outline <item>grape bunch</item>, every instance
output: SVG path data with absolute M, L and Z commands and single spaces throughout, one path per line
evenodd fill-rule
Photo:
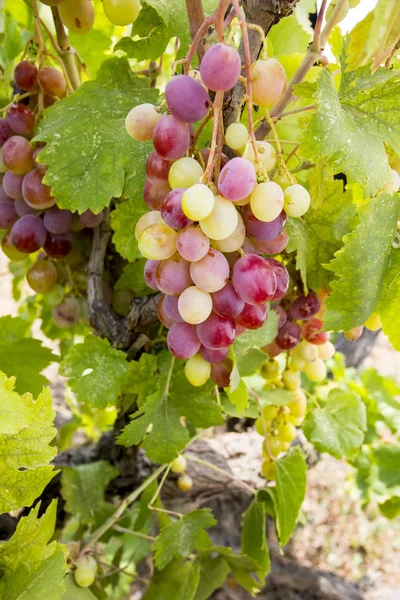
M 154 149 L 147 158 L 143 198 L 150 210 L 139 219 L 135 232 L 141 254 L 147 259 L 144 274 L 147 286 L 163 294 L 158 307 L 158 316 L 163 325 L 168 328 L 167 343 L 172 354 L 177 358 L 186 360 L 185 375 L 192 385 L 201 387 L 210 377 L 218 386 L 227 387 L 232 363 L 227 354 L 236 337 L 245 331 L 262 327 L 268 316 L 267 303 L 283 299 L 289 289 L 289 275 L 282 258 L 273 258 L 283 252 L 289 240 L 285 226 L 287 216 L 300 217 L 309 209 L 310 195 L 305 188 L 294 181 L 283 190 L 278 183 L 269 180 L 268 173 L 276 163 L 276 152 L 269 142 L 252 140 L 248 130 L 242 123 L 231 123 L 225 133 L 225 142 L 234 151 L 231 159 L 214 148 L 197 149 L 193 124 L 206 119 L 212 106 L 208 90 L 219 93 L 229 90 L 237 83 L 241 70 L 240 55 L 234 47 L 220 42 L 207 49 L 200 66 L 200 76 L 192 77 L 190 73 L 174 76 L 166 85 L 165 98 L 168 111 L 161 115 L 160 109 L 150 104 L 135 106 L 126 117 L 126 130 L 133 139 L 140 141 L 153 140 Z M 274 59 L 259 59 L 251 67 L 253 96 L 257 103 L 264 105 L 277 101 L 285 91 L 286 77 L 282 66 Z M 216 154 L 216 167 L 212 164 Z

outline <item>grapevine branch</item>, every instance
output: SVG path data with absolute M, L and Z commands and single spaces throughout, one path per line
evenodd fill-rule
M 59 53 L 60 57 L 63 62 L 70 81 L 73 88 L 76 89 L 80 86 L 81 82 L 75 59 L 75 52 L 71 46 L 65 31 L 57 5 L 50 8 L 51 9 L 56 32 L 58 47 L 59 45 Z
M 203 7 L 202 0 L 186 0 L 186 6 L 189 24 L 190 31 L 193 41 L 195 38 L 197 33 L 201 26 L 205 21 L 205 16 Z M 204 40 L 199 40 L 197 48 L 197 52 L 200 62 L 205 52 L 205 44 Z

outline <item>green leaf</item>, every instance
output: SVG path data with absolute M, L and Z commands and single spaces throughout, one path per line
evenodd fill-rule
M 311 39 L 311 35 L 307 33 L 297 20 L 295 16 L 292 15 L 280 20 L 277 24 L 273 25 L 268 34 L 268 39 L 272 44 L 274 57 L 276 58 L 283 54 L 304 53 Z
M 378 505 L 381 512 L 385 517 L 389 519 L 393 519 L 400 515 L 400 497 L 394 497 Z
M 120 471 L 105 461 L 99 461 L 89 464 L 80 465 L 70 468 L 63 468 L 62 477 L 62 495 L 66 503 L 65 510 L 79 520 L 82 524 L 91 525 L 95 524 L 97 520 L 97 513 L 103 506 L 105 502 L 104 495 L 107 487 L 111 480 L 117 476 Z
M 146 261 L 145 259 L 139 259 L 126 265 L 123 270 L 122 274 L 117 281 L 114 287 L 115 290 L 126 289 L 132 290 L 136 296 L 139 296 L 156 293 L 148 287 L 144 280 L 144 268 Z
M 245 379 L 246 386 L 254 392 L 256 393 L 260 400 L 260 403 L 262 407 L 268 404 L 279 406 L 283 406 L 292 402 L 295 398 L 295 393 L 281 388 L 269 389 L 264 378 L 259 375 L 255 375 Z
M 68 378 L 69 387 L 77 394 L 78 400 L 88 406 L 103 408 L 110 404 L 115 403 L 119 396 L 121 385 L 128 372 L 128 366 L 125 353 L 111 347 L 109 341 L 89 334 L 83 343 L 77 344 L 71 347 L 60 364 L 60 374 Z
M 329 453 L 337 458 L 350 457 L 356 452 L 363 442 L 366 428 L 366 409 L 364 404 L 356 393 L 335 388 L 330 391 L 326 400 L 321 408 L 315 408 L 308 415 L 304 423 L 304 433 L 308 440 L 320 451 Z
M 266 535 L 266 516 L 264 503 L 256 498 L 245 512 L 243 516 L 241 543 L 241 552 L 256 561 L 260 568 L 257 574 L 262 582 L 266 575 L 270 570 L 270 558 Z
M 400 79 L 395 73 L 385 72 L 385 76 L 379 72 L 372 76 L 358 71 L 343 75 L 339 92 L 336 92 L 332 75 L 324 68 L 318 80 L 317 102 L 319 109 L 313 115 L 307 128 L 304 132 L 302 143 L 302 153 L 310 159 L 326 159 L 334 173 L 345 172 L 350 183 L 359 182 L 367 196 L 374 195 L 389 178 L 389 167 L 384 142 L 400 153 L 400 131 L 398 127 L 400 110 L 396 99 L 400 90 Z
M 129 371 L 123 386 L 123 393 L 138 394 L 137 403 L 140 408 L 149 396 L 155 392 L 157 388 L 158 367 L 157 366 L 157 356 L 150 354 L 142 354 L 139 361 L 132 361 L 128 363 Z
M 156 462 L 164 463 L 172 461 L 191 439 L 188 430 L 181 422 L 181 417 L 185 417 L 189 423 L 195 427 L 208 427 L 223 423 L 221 408 L 211 395 L 214 385 L 210 382 L 199 388 L 193 387 L 187 380 L 183 371 L 183 364 L 180 362 L 174 365 L 174 360 L 169 356 L 159 355 L 159 361 L 165 361 L 165 369 L 160 374 L 157 381 L 157 391 L 148 397 L 146 402 L 137 412 L 133 414 L 131 423 L 126 426 L 118 439 L 118 443 L 126 446 L 137 445 L 145 438 L 142 445 L 149 457 Z
M 103 63 L 95 81 L 86 82 L 73 94 L 47 109 L 41 122 L 35 140 L 46 142 L 46 147 L 41 153 L 41 161 L 49 166 L 44 182 L 50 185 L 60 207 L 81 212 L 89 209 L 97 213 L 109 204 L 112 197 L 119 198 L 123 193 L 127 198 L 137 193 L 144 181 L 145 171 L 144 164 L 151 145 L 133 141 L 125 130 L 124 122 L 127 114 L 132 107 L 143 102 L 157 102 L 158 91 L 149 88 L 145 80 L 141 79 L 132 72 L 126 59 L 111 58 Z
M 62 597 L 62 600 L 96 600 L 96 596 L 91 592 L 89 588 L 83 588 L 78 585 L 75 581 L 73 574 L 69 573 L 64 579 L 64 585 L 66 586 L 66 590 Z
M 326 301 L 327 310 L 324 315 L 325 326 L 326 330 L 347 330 L 364 323 L 378 303 L 390 257 L 391 245 L 396 228 L 398 213 L 398 196 L 381 193 L 374 199 L 359 207 L 360 223 L 354 231 L 344 237 L 344 247 L 336 253 L 334 260 L 324 267 L 336 274 L 336 280 L 331 282 L 332 293 Z
M 159 600 L 164 599 L 189 600 L 193 600 L 198 586 L 200 575 L 199 565 L 195 562 L 189 561 L 182 563 L 179 559 L 171 562 L 164 570 L 155 572 L 153 576 L 149 587 L 142 600 Z
M 249 407 L 249 396 L 247 388 L 245 382 L 240 378 L 240 382 L 237 388 L 231 393 L 230 388 L 225 388 L 225 391 L 231 403 L 236 407 L 239 414 L 242 414 L 245 409 Z
M 398 313 L 400 304 L 400 249 L 391 248 L 389 259 L 389 266 L 384 276 L 381 295 L 377 310 L 381 318 L 383 331 L 388 337 L 394 349 L 400 352 L 400 321 L 398 317 Z
M 113 239 L 116 249 L 123 258 L 132 261 L 141 257 L 138 247 L 138 243 L 134 234 L 136 224 L 140 217 L 149 210 L 142 199 L 136 201 L 131 200 L 118 204 L 115 209 L 111 214 L 111 226 L 114 232 Z
M 242 587 L 253 595 L 257 594 L 262 587 L 261 583 L 254 578 L 254 574 L 256 574 L 259 569 L 258 565 L 254 559 L 245 555 L 235 555 L 230 547 L 216 546 L 209 551 L 213 554 L 217 553 L 225 559 L 232 573 Z
M 377 402 L 378 414 L 374 420 L 374 426 L 376 421 L 382 418 L 395 433 L 400 429 L 400 401 L 395 397 L 400 396 L 400 388 L 395 380 L 385 376 L 380 375 L 376 370 L 371 368 L 361 373 L 361 379 L 369 395 Z
M 375 463 L 372 468 L 370 478 L 371 490 L 373 497 L 381 503 L 395 497 L 400 497 L 400 472 L 399 468 L 400 452 L 400 444 L 386 444 L 373 449 L 373 456 Z
M 200 534 L 205 529 L 217 524 L 209 509 L 200 509 L 183 515 L 181 519 L 162 529 L 153 545 L 154 557 L 155 563 L 158 569 L 162 570 L 176 557 L 187 558 L 192 552 Z
M 52 467 L 48 464 L 56 454 L 56 449 L 49 445 L 55 436 L 56 430 L 53 426 L 54 413 L 52 409 L 52 401 L 49 388 L 45 388 L 35 401 L 30 393 L 20 396 L 13 389 L 15 378 L 8 379 L 0 370 L 0 487 L 2 491 L 0 497 L 0 512 L 15 510 L 23 506 L 29 506 L 40 495 L 47 484 L 55 474 Z
M 226 560 L 220 556 L 212 557 L 207 555 L 199 559 L 200 573 L 200 579 L 197 591 L 194 597 L 194 600 L 209 600 L 213 592 L 217 589 L 222 586 L 225 581 L 230 570 Z
M 19 317 L 15 317 L 5 316 L 0 319 L 0 362 L 1 370 L 10 377 L 13 376 L 17 377 L 15 389 L 20 393 L 31 392 L 35 395 L 39 394 L 42 389 L 48 382 L 46 378 L 40 372 L 57 358 L 49 349 L 43 346 L 41 341 L 28 337 L 29 333 L 29 324 L 23 319 Z

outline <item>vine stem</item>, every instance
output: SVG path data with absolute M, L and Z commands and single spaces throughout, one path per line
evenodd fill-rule
M 155 541 L 155 537 L 144 534 L 143 533 L 128 529 L 124 527 L 118 525 L 114 525 L 113 528 L 117 532 L 126 534 L 130 534 L 142 539 L 151 541 Z
M 196 37 L 196 35 L 202 24 L 205 20 L 205 15 L 202 0 L 186 0 L 186 7 L 188 18 L 190 31 L 193 41 Z M 200 38 L 197 47 L 197 52 L 200 63 L 205 51 L 205 46 L 200 44 Z
M 222 116 L 222 107 L 224 92 L 219 90 L 215 95 L 213 106 L 214 121 L 213 126 L 212 139 L 211 143 L 210 152 L 207 163 L 206 170 L 203 177 L 204 182 L 211 181 L 212 174 L 213 172 L 216 160 L 216 152 L 219 129 L 219 123 Z
M 312 104 L 314 105 L 309 105 L 296 109 L 284 112 L 280 114 L 275 115 L 273 119 L 275 121 L 290 115 L 292 115 L 307 111 L 316 109 L 318 105 Z
M 59 11 L 58 6 L 52 6 L 51 9 L 56 32 L 57 42 L 59 47 L 58 54 L 63 62 L 73 89 L 77 89 L 81 83 L 79 72 L 75 60 L 75 53 L 71 46 L 65 31 L 64 25 L 63 25 Z
M 275 126 L 274 122 L 271 116 L 267 107 L 264 107 L 265 118 L 271 130 L 276 144 L 277 150 L 277 156 L 282 167 L 284 171 L 288 177 L 291 183 L 295 182 L 294 178 L 291 174 L 283 158 L 283 154 L 281 144 Z
M 184 454 L 185 458 L 188 460 L 204 466 L 222 474 L 233 481 L 239 484 L 250 493 L 253 495 L 256 495 L 257 491 L 253 488 L 243 481 L 237 478 L 233 475 L 210 462 L 194 457 Z
M 266 450 L 271 461 L 275 461 L 275 458 L 272 454 L 269 444 L 267 433 L 266 425 L 264 419 L 262 419 L 264 434 Z M 258 394 L 252 390 L 248 388 L 248 392 L 256 399 L 260 416 L 261 419 L 262 417 L 262 413 L 261 400 Z
M 207 29 L 213 24 L 215 24 L 215 15 L 207 17 L 200 26 L 196 33 L 192 43 L 186 56 L 182 61 L 176 61 L 177 63 L 182 62 L 185 64 L 184 70 L 186 75 L 189 73 L 191 62 L 199 44 Z

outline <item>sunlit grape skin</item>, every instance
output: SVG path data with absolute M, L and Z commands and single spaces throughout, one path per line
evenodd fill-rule
M 57 282 L 57 271 L 54 265 L 47 261 L 39 259 L 30 267 L 26 275 L 27 280 L 31 288 L 38 293 L 45 293 L 51 290 Z
M 212 300 L 210 294 L 202 290 L 196 286 L 190 286 L 181 293 L 178 302 L 178 310 L 180 315 L 184 321 L 193 325 L 196 325 L 206 320 L 212 312 Z
M 204 172 L 200 164 L 194 159 L 190 157 L 183 157 L 173 163 L 168 174 L 168 181 L 171 189 L 182 188 L 187 188 L 197 183 L 198 183 Z
M 163 219 L 167 225 L 174 229 L 184 229 L 192 224 L 193 221 L 184 214 L 182 210 L 182 198 L 185 188 L 177 188 L 170 191 L 165 198 L 161 207 L 160 212 Z
M 16 248 L 19 252 L 30 253 L 35 252 L 41 248 L 44 244 L 46 239 L 46 231 L 42 221 L 38 216 L 29 214 L 20 218 L 13 226 L 10 233 L 10 241 Z
M 21 136 L 16 135 L 8 139 L 4 144 L 2 148 L 2 158 L 5 166 L 14 173 L 19 174 L 24 174 L 31 170 L 33 166 L 33 149 L 31 148 L 27 139 Z
M 150 226 L 144 231 L 139 241 L 139 249 L 141 253 L 145 258 L 153 260 L 162 260 L 170 258 L 176 251 L 176 232 L 165 224 L 160 223 Z
M 301 331 L 303 338 L 312 343 L 318 345 L 325 344 L 329 340 L 330 336 L 329 332 L 325 332 L 321 331 L 323 326 L 323 321 L 320 319 L 314 317 L 306 321 L 305 321 L 301 328 Z
M 262 222 L 272 222 L 279 216 L 283 208 L 284 202 L 284 195 L 280 186 L 272 181 L 268 181 L 256 185 L 251 194 L 250 204 L 253 215 Z
M 4 254 L 12 261 L 20 261 L 26 259 L 26 253 L 23 253 L 16 249 L 16 247 L 11 243 L 10 238 L 10 231 L 7 231 L 3 237 L 1 243 L 1 248 Z
M 239 201 L 250 195 L 256 184 L 256 175 L 254 167 L 250 161 L 240 157 L 235 157 L 222 169 L 218 179 L 218 189 L 221 195 L 225 198 L 232 201 Z
M 200 350 L 201 343 L 197 336 L 195 327 L 187 323 L 174 323 L 169 330 L 167 337 L 167 344 L 172 354 L 177 358 L 184 359 L 188 359 L 195 355 Z
M 132 109 L 131 110 L 126 117 L 125 122 L 125 127 L 128 134 L 136 141 L 146 141 L 152 139 L 155 126 L 159 122 L 162 117 L 152 104 L 148 103 L 144 103 L 137 106 Z
M 233 285 L 237 293 L 246 303 L 253 304 L 261 304 L 273 298 L 277 288 L 276 276 L 270 265 L 262 258 L 254 254 L 249 254 L 236 262 L 233 268 L 232 279 Z
M 89 0 L 63 0 L 60 5 L 59 9 L 62 20 L 70 32 L 77 34 L 85 34 L 92 28 L 94 21 L 94 10 L 92 2 Z
M 247 234 L 261 241 L 267 241 L 274 240 L 282 231 L 286 223 L 286 213 L 283 211 L 272 221 L 268 223 L 258 220 L 252 213 L 250 205 L 247 205 L 242 208 L 242 216 L 247 230 Z
M 41 88 L 45 93 L 55 97 L 62 98 L 66 95 L 67 86 L 66 81 L 64 75 L 60 71 L 53 67 L 49 66 L 44 66 L 39 70 L 38 77 L 38 82 Z
M 230 318 L 234 318 L 242 312 L 245 303 L 238 295 L 233 286 L 229 281 L 222 289 L 212 294 L 213 308 L 214 312 L 223 317 Z
M 153 135 L 153 140 L 154 148 L 160 156 L 166 160 L 177 160 L 185 155 L 190 145 L 190 133 L 187 124 L 177 119 L 172 115 L 164 115 L 157 123 L 154 128 Z
M 287 215 L 293 217 L 299 217 L 305 214 L 309 209 L 311 200 L 309 192 L 302 186 L 298 184 L 294 184 L 286 188 L 284 192 L 284 208 Z
M 193 386 L 198 387 L 205 384 L 210 377 L 211 371 L 211 366 L 200 354 L 196 354 L 186 362 L 184 370 L 186 378 Z
M 103 7 L 105 15 L 114 25 L 123 26 L 129 25 L 135 21 L 139 14 L 141 7 L 139 0 L 103 0 Z
M 210 242 L 206 235 L 201 231 L 200 227 L 191 226 L 183 230 L 178 234 L 176 244 L 179 254 L 188 261 L 193 262 L 200 260 L 208 253 L 210 246 Z
M 230 89 L 237 83 L 241 70 L 241 61 L 240 56 L 237 50 L 231 46 L 221 43 L 217 43 L 209 48 L 204 55 L 200 67 L 200 72 L 203 83 L 208 88 L 214 91 L 226 91 Z
M 204 346 L 212 350 L 216 350 L 221 348 L 225 348 L 231 345 L 235 338 L 235 320 L 222 317 L 213 312 L 212 312 L 206 320 L 196 326 L 196 331 L 199 339 Z
M 211 103 L 208 93 L 201 84 L 191 77 L 186 75 L 179 75 L 172 78 L 168 83 L 165 90 L 165 95 L 168 107 L 172 114 L 174 116 L 181 121 L 191 123 L 202 120 L 206 115 L 210 107 Z
M 190 264 L 186 261 L 177 253 L 169 259 L 161 261 L 156 272 L 155 282 L 159 290 L 168 295 L 177 295 L 181 293 L 191 284 L 190 271 Z
M 13 103 L 7 112 L 6 117 L 6 121 L 15 134 L 25 136 L 30 134 L 33 132 L 35 125 L 35 118 L 34 114 L 28 107 L 18 103 Z
M 241 123 L 231 123 L 228 127 L 225 133 L 225 140 L 227 145 L 231 148 L 235 150 L 239 150 L 243 148 L 246 144 L 249 138 L 249 133 L 246 126 Z
M 248 329 L 257 329 L 261 327 L 264 323 L 267 317 L 268 310 L 266 305 L 262 304 L 254 305 L 245 303 L 244 307 L 242 311 L 235 319 L 236 323 Z
M 238 222 L 234 232 L 230 236 L 225 239 L 221 240 L 212 240 L 212 246 L 224 253 L 228 253 L 237 251 L 244 243 L 245 239 L 246 231 L 242 217 L 238 212 Z
M 214 207 L 210 215 L 204 219 L 199 224 L 201 229 L 208 237 L 214 240 L 225 240 L 233 234 L 238 224 L 238 213 L 232 202 L 231 202 L 220 196 L 214 196 Z
M 190 274 L 193 281 L 199 288 L 206 292 L 215 292 L 221 289 L 227 283 L 229 276 L 229 265 L 224 255 L 213 247 L 208 252 L 201 260 L 191 263 L 190 270 Z
M 276 59 L 270 58 L 264 60 L 260 59 L 251 65 L 251 72 L 253 99 L 254 103 L 264 106 L 276 103 L 283 95 L 285 91 L 287 83 L 286 73 L 282 66 Z
M 197 183 L 192 186 L 185 191 L 182 197 L 182 209 L 185 215 L 190 219 L 194 221 L 200 221 L 208 217 L 212 212 L 215 204 L 213 192 L 205 184 Z
M 276 160 L 276 152 L 273 146 L 269 142 L 265 141 L 257 141 L 256 143 L 258 155 L 258 159 L 266 170 L 268 171 L 274 167 Z M 245 157 L 249 160 L 255 165 L 255 156 L 253 146 L 252 144 L 249 144 L 246 150 Z

